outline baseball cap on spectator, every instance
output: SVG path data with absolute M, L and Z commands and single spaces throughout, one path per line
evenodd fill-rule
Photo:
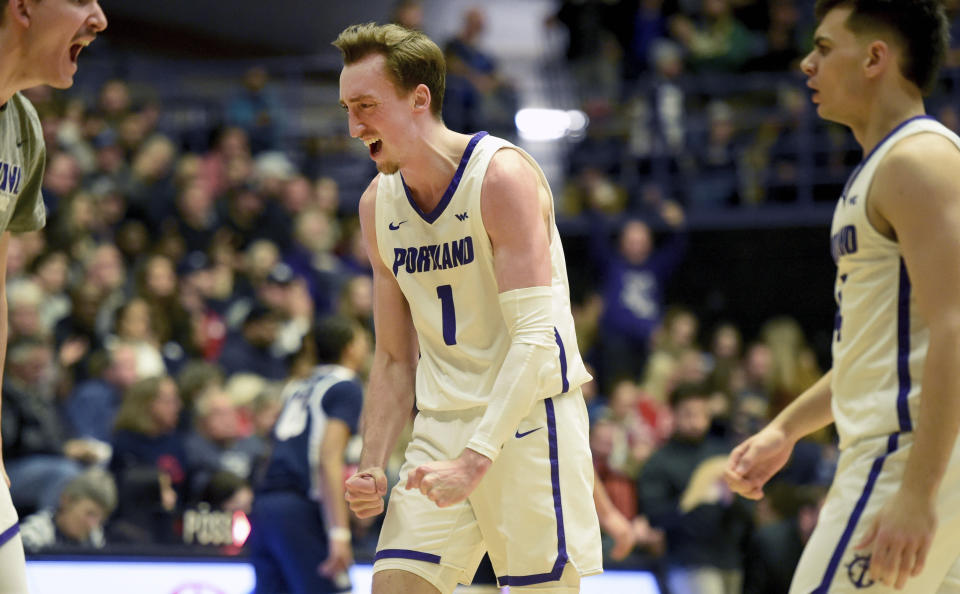
M 267 276 L 267 281 L 275 284 L 286 285 L 294 281 L 296 276 L 292 268 L 285 263 L 280 262 L 273 266 Z
M 271 308 L 265 304 L 259 301 L 254 301 L 243 319 L 243 325 L 246 326 L 248 324 L 265 320 L 274 320 L 278 317 L 276 312 Z
M 177 266 L 177 276 L 183 276 L 211 268 L 212 263 L 205 253 L 198 251 L 193 251 L 186 255 Z

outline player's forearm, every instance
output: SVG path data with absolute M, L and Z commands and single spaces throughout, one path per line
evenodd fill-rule
M 828 425 L 834 421 L 831 402 L 832 394 L 831 385 L 832 373 L 831 369 L 812 386 L 799 396 L 771 421 L 771 425 L 778 427 L 790 441 L 795 441 Z
M 529 414 L 534 401 L 560 393 L 562 372 L 552 315 L 551 287 L 530 287 L 505 292 L 500 295 L 501 306 L 512 342 L 492 388 L 490 402 L 476 430 L 465 446 L 494 461 L 506 439 L 511 438 L 520 422 Z
M 363 445 L 360 462 L 360 469 L 375 467 L 384 468 L 395 445 L 397 438 L 409 419 L 414 405 L 414 389 L 415 367 L 407 363 L 396 360 L 383 353 L 377 353 L 375 357 L 363 410 L 362 431 Z
M 960 426 L 960 401 L 957 397 L 957 392 L 960 387 L 960 321 L 953 327 L 949 324 L 930 324 L 930 340 L 925 364 L 918 419 L 913 431 L 914 442 L 907 462 L 901 490 L 923 498 L 935 497 L 955 444 Z
M 3 371 L 5 367 L 5 356 L 7 347 L 8 331 L 8 306 L 5 287 L 5 281 L 0 278 L 0 419 L 2 419 L 2 397 Z M 2 468 L 3 452 L 3 447 L 2 434 L 0 434 L 0 468 Z
M 328 533 L 334 536 L 336 528 L 349 530 L 349 518 L 345 498 L 343 452 L 339 457 L 329 456 L 322 460 L 321 465 L 323 476 L 322 486 L 323 492 L 323 507 Z

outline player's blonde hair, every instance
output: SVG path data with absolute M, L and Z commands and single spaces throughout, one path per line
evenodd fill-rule
M 411 92 L 420 84 L 426 85 L 431 94 L 431 113 L 440 120 L 445 87 L 446 65 L 443 53 L 437 45 L 423 33 L 393 24 L 379 25 L 371 23 L 353 25 L 344 29 L 332 44 L 341 51 L 345 65 L 353 64 L 372 54 L 379 54 L 385 57 L 387 72 L 398 91 L 405 93 Z

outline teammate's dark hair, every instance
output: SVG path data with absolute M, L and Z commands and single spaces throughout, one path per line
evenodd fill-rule
M 857 35 L 865 32 L 888 31 L 898 37 L 904 49 L 904 55 L 900 67 L 904 77 L 914 83 L 925 94 L 929 93 L 935 85 L 940 68 L 944 61 L 949 45 L 949 23 L 942 0 L 816 0 L 815 13 L 818 22 L 822 20 L 828 12 L 838 7 L 849 7 L 852 11 L 845 25 Z
M 373 54 L 383 55 L 386 61 L 386 68 L 397 90 L 409 93 L 422 83 L 427 86 L 431 94 L 431 113 L 440 120 L 445 89 L 446 65 L 443 53 L 437 45 L 423 33 L 394 24 L 378 25 L 374 23 L 351 25 L 343 31 L 332 44 L 341 51 L 344 63 L 348 66 Z
M 324 318 L 317 322 L 314 331 L 317 358 L 320 363 L 338 363 L 347 347 L 353 340 L 358 329 L 357 323 L 343 316 L 333 315 Z

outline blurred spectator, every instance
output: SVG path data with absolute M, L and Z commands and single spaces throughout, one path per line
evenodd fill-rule
M 151 466 L 133 466 L 126 471 L 122 481 L 118 479 L 118 507 L 107 526 L 107 541 L 112 544 L 160 545 L 169 545 L 181 543 L 176 525 L 179 518 L 175 512 L 179 503 L 177 493 L 173 487 L 170 473 Z
M 258 290 L 258 296 L 262 302 L 280 314 L 281 323 L 273 351 L 284 357 L 292 357 L 301 351 L 304 345 L 304 339 L 313 325 L 316 310 L 309 294 L 306 282 L 302 279 L 295 276 L 292 269 L 286 263 L 278 262 L 272 266 Z
M 758 527 L 752 536 L 746 557 L 744 576 L 743 594 L 780 594 L 789 590 L 795 568 L 818 520 L 819 512 L 826 494 L 824 487 L 803 487 L 780 492 L 780 499 L 786 499 L 779 520 Z
M 768 22 L 760 53 L 745 63 L 744 71 L 779 72 L 794 70 L 806 47 L 805 39 L 801 41 L 801 35 L 808 32 L 800 30 L 800 13 L 795 0 L 779 0 L 766 3 L 768 8 Z
M 176 385 L 169 376 L 163 375 L 137 381 L 127 390 L 116 419 L 113 440 L 113 455 L 110 461 L 110 469 L 116 478 L 121 493 L 129 488 L 140 489 L 128 484 L 128 480 L 141 481 L 141 475 L 128 479 L 128 475 L 135 469 L 148 469 L 146 482 L 156 484 L 156 471 L 165 476 L 164 481 L 178 490 L 178 500 L 182 503 L 187 483 L 185 450 L 180 436 L 177 432 L 181 403 Z
M 216 473 L 220 471 L 227 471 L 245 480 L 251 480 L 258 459 L 263 455 L 262 444 L 257 440 L 241 436 L 237 408 L 227 391 L 214 387 L 208 389 L 195 401 L 193 430 L 185 436 L 184 447 L 190 476 L 192 500 L 199 499 Z
M 35 258 L 29 266 L 32 279 L 37 282 L 43 293 L 43 297 L 39 307 L 39 324 L 51 336 L 55 325 L 71 313 L 70 299 L 66 292 L 68 287 L 69 259 L 65 252 L 57 250 L 46 250 Z
M 466 114 L 456 114 L 454 109 L 447 111 L 449 101 L 444 104 L 444 119 L 453 118 L 448 125 L 454 130 L 469 133 L 486 128 L 500 135 L 510 135 L 515 130 L 514 119 L 518 106 L 516 91 L 499 70 L 493 57 L 479 46 L 486 29 L 486 14 L 480 6 L 472 6 L 464 12 L 460 29 L 454 38 L 449 40 L 444 49 L 447 66 L 447 78 L 463 78 L 479 98 L 480 117 L 473 117 Z
M 179 372 L 177 376 L 177 385 L 183 409 L 187 414 L 188 427 L 192 426 L 193 420 L 192 412 L 200 396 L 208 391 L 224 387 L 225 379 L 222 369 L 215 364 L 192 358 Z
M 736 133 L 733 110 L 727 103 L 718 100 L 710 103 L 707 109 L 707 134 L 705 142 L 694 142 L 694 162 L 695 174 L 691 176 L 688 187 L 690 205 L 702 208 L 729 207 L 735 205 L 739 199 L 739 181 L 738 169 L 741 149 Z
M 230 170 L 238 164 L 250 163 L 251 155 L 249 140 L 246 131 L 238 127 L 226 127 L 217 131 L 213 147 L 202 159 L 198 174 L 199 179 L 213 196 L 219 196 L 227 191 L 231 187 Z
M 640 176 L 653 175 L 661 184 L 668 175 L 677 172 L 687 147 L 686 129 L 687 125 L 686 110 L 686 94 L 681 81 L 684 74 L 683 54 L 677 44 L 666 40 L 660 40 L 652 47 L 653 74 L 645 84 L 637 88 L 631 95 L 627 108 L 630 123 L 629 136 L 629 152 L 637 161 L 637 169 Z
M 209 247 L 217 230 L 221 224 L 220 215 L 215 207 L 214 197 L 207 185 L 199 180 L 193 180 L 185 185 L 177 195 L 176 204 L 176 209 L 173 220 L 167 222 L 184 239 L 184 248 L 187 253 L 198 252 L 205 252 Z
M 25 550 L 34 553 L 57 547 L 76 547 L 88 549 L 103 548 L 106 543 L 103 530 L 104 525 L 117 505 L 117 488 L 111 475 L 101 469 L 95 468 L 78 475 L 66 484 L 61 492 L 58 506 L 54 509 L 45 509 L 27 517 L 19 524 Z
M 664 8 L 665 0 L 638 0 L 633 22 L 633 29 L 631 42 L 625 65 L 625 75 L 630 79 L 649 69 L 652 59 L 652 48 L 657 41 L 668 36 L 668 20 Z
M 600 170 L 592 166 L 585 166 L 577 176 L 566 185 L 563 198 L 563 207 L 567 214 L 575 215 L 585 211 L 591 211 L 608 215 L 618 215 L 622 213 L 626 205 L 627 196 L 626 189 Z
M 105 352 L 107 363 L 102 375 L 93 377 L 79 383 L 69 395 L 63 405 L 64 415 L 73 435 L 80 438 L 91 438 L 108 444 L 111 440 L 115 419 L 121 404 L 123 395 L 140 377 L 137 370 L 137 351 L 135 345 L 122 341 L 116 341 Z
M 234 373 L 251 372 L 271 380 L 281 380 L 286 378 L 288 371 L 287 364 L 284 358 L 274 353 L 272 347 L 276 341 L 279 328 L 279 315 L 263 303 L 255 302 L 246 315 L 239 330 L 230 332 L 218 360 L 228 377 Z
M 171 140 L 161 135 L 155 135 L 139 146 L 132 160 L 129 175 L 122 183 L 123 191 L 129 202 L 130 216 L 143 222 L 154 236 L 160 231 L 159 226 L 173 211 L 173 198 L 176 193 L 172 173 L 177 149 Z
M 180 301 L 178 288 L 179 282 L 173 261 L 167 256 L 162 254 L 155 254 L 147 257 L 138 271 L 136 281 L 136 295 L 145 301 L 150 312 L 156 340 L 168 369 L 175 371 L 182 365 L 186 356 L 197 353 L 192 335 L 192 323 L 190 314 Z
M 568 30 L 566 55 L 567 61 L 583 100 L 596 100 L 611 103 L 619 97 L 623 40 L 629 36 L 632 23 L 632 2 L 609 2 L 605 0 L 562 0 L 557 12 L 548 19 L 548 24 L 560 23 Z
M 73 286 L 70 293 L 70 315 L 61 319 L 54 328 L 54 339 L 60 351 L 64 370 L 72 373 L 74 380 L 81 381 L 88 377 L 90 354 L 102 349 L 102 340 L 96 329 L 96 320 L 102 294 L 99 288 L 92 285 L 83 283 L 78 286 Z
M 423 6 L 421 0 L 396 0 L 390 15 L 390 22 L 400 25 L 413 30 L 422 30 L 423 20 Z
M 597 364 L 602 389 L 621 378 L 635 378 L 639 373 L 648 354 L 652 337 L 661 320 L 664 285 L 679 264 L 685 250 L 686 235 L 682 228 L 684 212 L 674 203 L 666 203 L 663 209 L 663 217 L 671 226 L 672 233 L 667 243 L 654 252 L 651 231 L 647 224 L 639 220 L 628 220 L 621 229 L 618 252 L 610 251 L 605 234 L 596 232 L 592 234 L 592 259 L 602 279 L 604 309 L 600 324 L 602 338 L 599 342 L 599 357 Z
M 125 303 L 117 310 L 114 333 L 107 342 L 108 345 L 115 340 L 120 340 L 132 345 L 136 352 L 138 377 L 151 377 L 166 373 L 166 366 L 160 351 L 160 345 L 156 329 L 157 321 L 147 301 L 139 297 L 134 297 Z
M 60 212 L 62 207 L 72 196 L 79 187 L 81 172 L 76 159 L 73 155 L 65 152 L 53 151 L 48 158 L 48 163 L 45 170 L 42 189 L 44 203 L 48 210 L 51 219 L 55 221 Z
M 241 511 L 245 514 L 250 515 L 252 508 L 254 493 L 249 481 L 228 471 L 221 470 L 214 473 L 211 477 L 199 498 L 200 502 L 209 504 L 215 510 L 231 513 Z
M 774 388 L 773 369 L 773 357 L 771 349 L 767 344 L 760 342 L 754 342 L 747 347 L 743 363 L 743 373 L 736 387 L 739 396 L 748 395 L 754 395 L 767 402 L 771 402 Z
M 367 276 L 355 276 L 345 283 L 341 292 L 338 313 L 356 321 L 372 334 L 374 330 L 373 319 L 373 286 L 372 279 Z
M 43 340 L 49 337 L 51 329 L 42 325 L 41 310 L 44 299 L 44 292 L 38 283 L 28 278 L 10 282 L 6 289 L 8 303 L 9 335 L 9 340 L 14 341 L 20 338 L 31 338 Z
M 305 281 L 311 298 L 319 315 L 326 315 L 333 312 L 336 299 L 344 273 L 340 261 L 332 251 L 339 238 L 339 227 L 329 214 L 316 208 L 310 208 L 298 214 L 294 223 L 293 239 L 283 255 L 283 259 L 296 276 L 302 277 Z
M 126 301 L 125 284 L 127 280 L 126 269 L 121 253 L 117 247 L 108 243 L 104 243 L 96 246 L 85 255 L 83 285 L 90 287 L 90 293 L 85 292 L 79 297 L 83 299 L 92 298 L 94 293 L 97 295 L 95 323 L 94 331 L 100 341 L 113 331 L 116 312 Z
M 33 338 L 24 338 L 9 345 L 3 388 L 4 408 L 2 434 L 6 470 L 12 481 L 11 493 L 15 505 L 21 510 L 50 509 L 55 508 L 61 490 L 66 483 L 80 472 L 85 464 L 105 461 L 109 454 L 89 440 L 67 439 L 55 396 L 55 385 L 57 374 L 52 348 L 46 343 Z
M 772 385 L 771 418 L 777 414 L 805 390 L 815 383 L 822 375 L 813 352 L 807 343 L 801 327 L 795 319 L 788 317 L 777 317 L 766 322 L 761 330 L 763 340 L 770 350 L 772 363 L 771 376 Z
M 698 72 L 734 72 L 741 68 L 757 51 L 757 41 L 752 34 L 733 14 L 731 0 L 704 0 L 698 18 L 692 19 L 684 15 L 675 16 L 670 24 L 672 34 L 686 49 L 691 66 Z
M 666 531 L 667 577 L 671 592 L 690 594 L 740 594 L 742 583 L 742 557 L 752 519 L 750 506 L 744 499 L 733 496 L 723 483 L 722 476 L 729 448 L 727 444 L 709 437 L 709 394 L 700 386 L 686 384 L 677 387 L 669 399 L 674 413 L 675 430 L 671 439 L 648 460 L 637 483 L 641 511 L 649 517 L 651 525 Z
M 280 148 L 284 124 L 283 109 L 275 93 L 269 86 L 269 74 L 263 66 L 254 66 L 246 72 L 243 79 L 243 87 L 228 101 L 225 111 L 227 124 L 245 130 L 249 138 L 252 153 L 256 154 L 266 150 L 272 150 Z
M 728 402 L 732 401 L 734 390 L 733 384 L 734 378 L 741 363 L 742 339 L 739 329 L 733 323 L 725 322 L 715 326 L 710 343 L 710 358 L 707 384 L 711 393 L 719 392 L 725 395 Z

